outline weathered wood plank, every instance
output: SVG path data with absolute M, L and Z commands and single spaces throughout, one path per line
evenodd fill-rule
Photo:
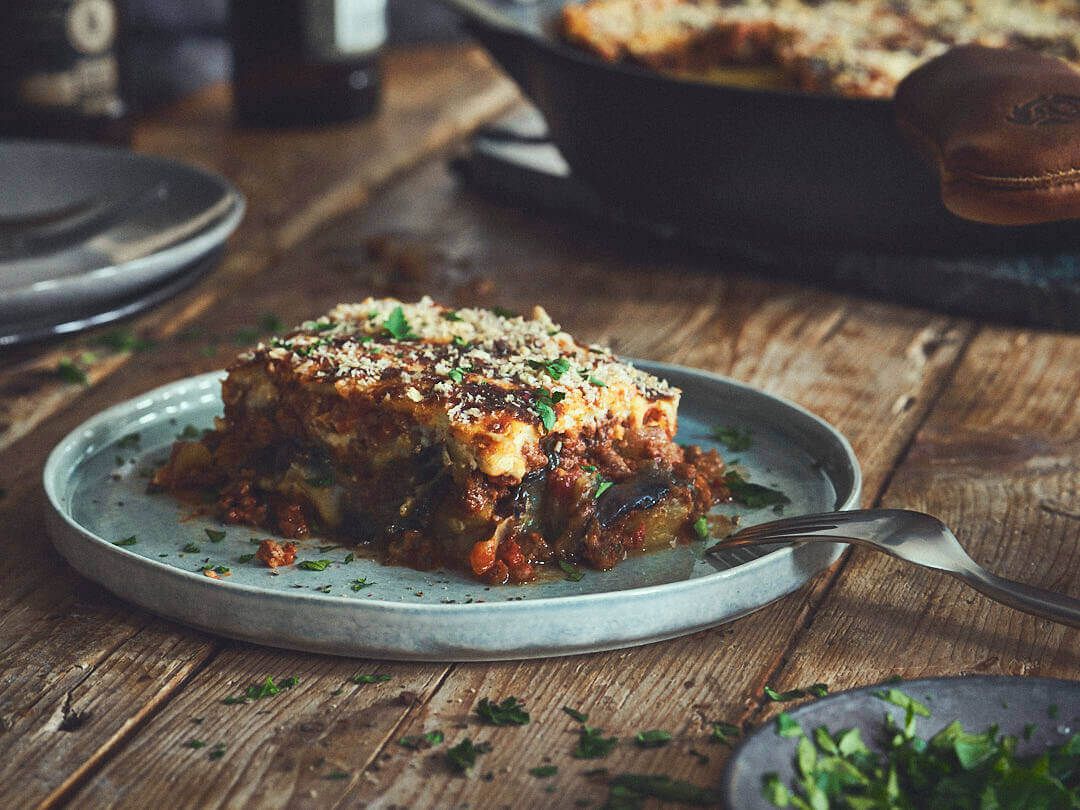
M 107 769 L 93 780 L 93 798 L 76 797 L 73 806 L 114 807 L 143 807 L 151 790 L 169 807 L 323 807 L 349 785 L 360 780 L 413 702 L 428 700 L 446 667 L 356 662 L 338 658 L 284 653 L 237 644 L 226 648 L 198 680 L 198 689 L 187 689 L 170 704 L 165 717 L 154 721 L 124 749 L 139 758 L 138 779 L 122 769 Z M 271 697 L 236 705 L 224 705 L 223 699 L 241 694 L 248 686 L 264 682 L 268 675 L 278 682 L 295 675 L 300 683 Z M 389 674 L 392 680 L 386 683 L 352 684 L 355 674 Z M 225 746 L 221 756 L 213 753 L 219 745 Z
M 0 507 L 0 525 L 4 525 L 4 538 L 0 545 L 0 566 L 5 572 L 5 587 L 0 594 L 0 794 L 0 807 L 29 807 L 57 792 L 99 760 L 101 753 L 133 729 L 208 656 L 212 648 L 207 638 L 133 610 L 75 575 L 50 548 L 42 526 L 43 496 L 35 485 L 41 458 L 34 456 L 12 469 L 10 461 L 4 472 L 16 473 L 26 485 L 6 496 Z
M 568 328 L 589 340 L 606 339 L 624 353 L 718 369 L 790 397 L 814 409 L 846 431 L 863 460 L 872 497 L 951 370 L 970 327 L 950 319 L 715 271 L 714 263 L 671 256 L 663 247 L 617 240 L 581 225 L 535 218 L 461 195 L 440 163 L 419 168 L 373 201 L 363 214 L 346 216 L 269 267 L 242 301 L 222 301 L 200 318 L 222 337 L 270 310 L 288 323 L 308 317 L 341 300 L 388 292 L 412 299 L 425 292 L 450 301 L 522 307 L 540 302 Z M 268 651 L 215 659 L 71 800 L 76 805 L 146 806 L 168 800 L 211 806 L 234 806 L 251 797 L 268 761 L 294 755 L 275 784 L 293 806 L 357 805 L 428 807 L 552 804 L 545 787 L 554 784 L 558 797 L 603 795 L 580 775 L 590 766 L 568 757 L 576 739 L 559 707 L 570 702 L 592 713 L 592 722 L 622 737 L 648 727 L 665 727 L 681 736 L 672 748 L 646 753 L 624 745 L 605 765 L 620 769 L 659 769 L 704 783 L 715 781 L 727 750 L 703 741 L 707 721 L 745 718 L 794 633 L 807 622 L 829 580 L 821 577 L 807 589 L 731 626 L 635 650 L 551 661 L 454 667 L 437 691 L 405 714 L 380 716 L 382 743 L 329 733 L 325 749 L 297 751 L 291 741 L 309 719 L 315 697 L 267 703 L 281 732 L 256 731 L 242 715 L 221 715 L 220 734 L 235 740 L 229 770 L 208 770 L 192 783 L 175 748 L 187 716 L 216 712 L 223 682 L 247 683 L 306 664 L 303 684 L 316 696 L 339 686 L 344 672 L 357 665 Z M 496 773 L 494 781 L 460 779 L 443 766 L 439 753 L 407 754 L 393 739 L 441 728 L 451 744 L 466 736 L 498 741 L 498 749 L 483 757 L 479 771 Z M 217 366 L 228 347 L 223 340 L 218 357 L 202 357 L 195 348 L 168 343 L 168 367 L 145 366 L 113 392 L 116 399 L 189 370 Z M 478 696 L 526 698 L 538 722 L 527 730 L 478 728 L 467 716 Z M 413 690 L 443 677 L 443 666 L 398 666 L 394 683 Z M 320 758 L 339 764 L 350 776 L 312 788 L 304 776 Z M 504 768 L 540 765 L 549 756 L 561 771 L 549 784 L 518 772 L 504 778 Z M 351 724 L 371 709 L 365 702 L 335 708 L 333 716 Z M 708 765 L 685 753 L 690 746 L 710 756 Z M 136 781 L 125 776 L 137 766 L 144 775 Z M 286 279 L 304 277 L 303 287 Z
M 373 120 L 363 124 L 283 132 L 241 129 L 231 126 L 228 87 L 211 87 L 168 113 L 137 127 L 135 149 L 189 161 L 225 174 L 244 192 L 250 205 L 244 222 L 231 242 L 229 253 L 221 267 L 195 290 L 137 320 L 130 326 L 157 339 L 179 331 L 211 301 L 218 301 L 258 274 L 275 254 L 295 244 L 331 218 L 352 207 L 362 205 L 374 188 L 499 112 L 518 97 L 515 87 L 497 72 L 480 50 L 468 47 L 427 46 L 392 52 L 387 55 L 384 110 Z M 58 343 L 41 352 L 18 350 L 0 371 L 0 450 L 8 446 L 82 393 L 80 386 L 66 383 L 52 374 L 61 359 L 79 359 L 89 342 L 84 338 Z M 128 363 L 129 357 L 88 345 L 97 358 L 83 364 L 91 384 L 99 384 Z
M 996 329 L 981 330 L 966 354 L 955 379 L 921 431 L 885 494 L 885 505 L 931 512 L 951 526 L 974 559 L 997 574 L 1080 597 L 1080 376 L 1080 336 Z M 878 682 L 894 674 L 909 678 L 967 673 L 1080 677 L 1080 631 L 1035 618 L 995 603 L 943 574 L 922 570 L 862 549 L 854 554 L 802 640 L 792 650 L 778 679 L 781 685 L 828 680 L 837 689 Z

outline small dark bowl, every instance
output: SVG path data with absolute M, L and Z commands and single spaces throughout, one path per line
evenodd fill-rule
M 1018 737 L 1017 755 L 1033 755 L 1050 746 L 1062 744 L 1080 729 L 1080 682 L 1050 679 L 1000 676 L 979 676 L 924 679 L 871 686 L 836 694 L 801 706 L 788 713 L 807 733 L 824 724 L 832 733 L 858 727 L 867 746 L 875 750 L 884 714 L 889 714 L 902 725 L 905 711 L 874 696 L 872 692 L 893 687 L 926 704 L 933 716 L 917 719 L 917 734 L 926 739 L 956 719 L 961 722 L 966 730 L 979 733 L 996 724 L 1000 733 Z M 798 739 L 779 736 L 772 721 L 748 736 L 738 747 L 725 768 L 721 793 L 729 810 L 774 810 L 774 806 L 762 796 L 762 776 L 774 771 L 786 787 L 796 780 L 795 752 Z M 1028 723 L 1035 727 L 1027 740 L 1023 735 Z M 1050 707 L 1057 706 L 1052 718 Z

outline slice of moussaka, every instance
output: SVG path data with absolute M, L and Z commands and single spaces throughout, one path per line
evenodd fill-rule
M 259 526 L 292 539 L 318 533 L 379 550 L 387 562 L 425 569 L 444 566 L 465 570 L 491 584 L 533 580 L 540 567 L 578 563 L 607 570 L 628 555 L 691 540 L 710 506 L 729 497 L 718 453 L 674 443 L 680 391 L 614 357 L 607 349 L 579 344 L 537 307 L 529 317 L 481 308 L 449 309 L 426 299 L 410 304 L 384 298 L 337 306 L 328 314 L 240 355 L 223 382 L 224 416 L 199 441 L 178 441 L 153 485 L 172 491 L 213 490 L 217 515 L 225 522 Z

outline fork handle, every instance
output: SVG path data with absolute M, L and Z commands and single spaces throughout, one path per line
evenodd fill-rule
M 1080 600 L 1061 594 L 999 577 L 980 568 L 975 567 L 954 573 L 955 576 L 986 596 L 1010 607 L 1042 618 L 1080 628 Z

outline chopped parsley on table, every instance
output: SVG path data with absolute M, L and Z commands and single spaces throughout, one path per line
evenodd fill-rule
M 227 536 L 225 531 L 206 528 L 204 531 L 211 542 L 221 542 Z
M 639 732 L 635 735 L 634 741 L 636 745 L 642 748 L 656 748 L 666 746 L 672 739 L 671 733 L 665 730 L 659 729 L 652 729 Z
M 569 706 L 563 706 L 561 710 L 577 722 L 586 723 L 589 715 Z
M 459 772 L 466 773 L 475 766 L 477 756 L 493 750 L 490 742 L 482 742 L 474 744 L 470 738 L 466 737 L 462 742 L 446 751 L 446 756 L 450 764 Z
M 529 774 L 537 778 L 547 778 L 554 775 L 558 772 L 558 767 L 554 765 L 542 765 L 528 769 Z
M 291 676 L 284 679 L 279 683 L 275 682 L 272 676 L 268 676 L 264 681 L 252 685 L 246 688 L 243 693 L 239 695 L 226 697 L 222 702 L 227 705 L 232 705 L 246 703 L 278 695 L 283 691 L 295 687 L 299 682 L 299 676 Z
M 398 744 L 408 749 L 415 750 L 430 748 L 440 744 L 444 741 L 444 734 L 439 730 L 433 730 L 433 731 L 418 735 L 409 735 L 403 736 L 398 740 Z
M 349 679 L 353 683 L 359 685 L 386 682 L 392 679 L 392 675 L 384 673 L 377 674 L 358 674 Z
M 644 799 L 654 798 L 664 802 L 695 806 L 718 806 L 721 798 L 716 792 L 682 780 L 676 780 L 664 774 L 620 774 L 611 779 L 609 786 L 609 796 L 604 810 L 639 810 L 644 807 Z
M 1033 757 L 1016 757 L 1017 737 L 999 734 L 996 725 L 979 734 L 965 730 L 959 721 L 954 721 L 926 740 L 915 732 L 916 716 L 929 717 L 930 712 L 923 703 L 894 688 L 875 692 L 873 696 L 904 709 L 904 722 L 899 724 L 888 714 L 878 735 L 883 751 L 871 751 L 856 728 L 833 734 L 824 726 L 816 728 L 810 736 L 789 716 L 778 716 L 777 731 L 783 736 L 798 738 L 795 759 L 797 777 L 786 786 L 775 772 L 763 775 L 762 784 L 763 796 L 776 807 L 870 810 L 877 808 L 955 808 L 977 810 L 1019 808 L 1080 808 L 1080 734 Z
M 304 560 L 297 564 L 298 569 L 310 571 L 323 571 L 334 561 L 329 559 L 321 559 L 317 560 Z
M 515 697 L 508 697 L 500 703 L 493 702 L 487 698 L 481 698 L 478 702 L 475 712 L 479 717 L 494 725 L 502 726 L 517 725 L 527 725 L 530 721 L 530 715 L 524 708 L 523 704 Z
M 828 686 L 823 683 L 816 683 L 807 687 L 794 689 L 783 692 L 779 692 L 767 684 L 764 688 L 764 695 L 769 701 L 778 702 L 786 702 L 800 699 L 811 696 L 818 697 L 825 697 L 828 693 Z
M 579 759 L 592 759 L 606 757 L 618 745 L 618 737 L 604 738 L 602 729 L 582 725 L 577 746 L 571 753 L 572 757 Z
M 350 585 L 351 591 L 357 592 L 376 583 L 368 581 L 366 578 L 358 578 L 351 581 Z M 349 560 L 345 561 L 349 563 Z
M 74 361 L 68 358 L 64 358 L 58 361 L 56 368 L 56 374 L 62 381 L 73 384 L 80 384 L 84 385 L 88 384 L 88 378 L 84 370 L 78 367 Z
M 114 541 L 112 545 L 124 547 L 135 545 L 138 541 L 136 535 L 132 535 L 117 541 Z
M 128 329 L 115 329 L 100 336 L 95 340 L 95 344 L 117 351 L 141 352 L 152 347 L 153 342 L 140 337 Z
M 715 721 L 710 724 L 711 728 L 710 733 L 710 739 L 715 742 L 727 745 L 732 745 L 731 739 L 741 736 L 741 731 L 740 727 L 723 721 Z

